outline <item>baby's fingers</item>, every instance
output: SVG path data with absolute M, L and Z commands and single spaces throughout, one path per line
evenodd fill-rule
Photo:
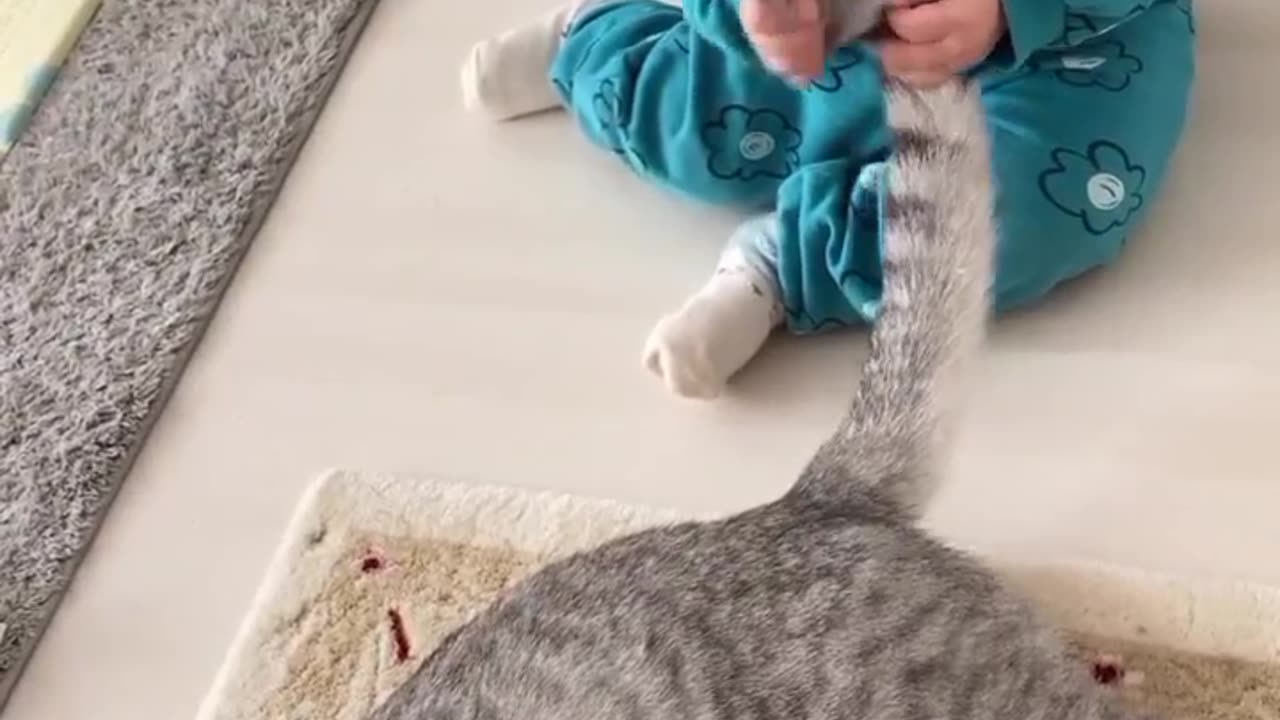
M 786 34 L 816 26 L 822 26 L 825 22 L 825 7 L 822 0 L 742 0 L 739 12 L 744 29 L 750 37 Z
M 827 46 L 825 39 L 825 6 L 821 0 L 743 0 L 740 9 L 742 23 L 745 31 L 762 60 L 772 71 L 792 78 L 806 80 L 816 77 L 824 71 Z
M 766 36 L 759 38 L 756 42 L 757 52 L 764 63 L 773 71 L 781 75 L 800 80 L 809 80 L 821 75 L 825 69 L 825 43 L 821 28 L 810 32 L 797 32 L 784 35 Z
M 912 73 L 945 71 L 949 70 L 951 52 L 940 43 L 919 45 L 899 40 L 887 40 L 880 47 L 880 58 L 885 69 L 889 74 L 899 76 Z
M 951 3 L 937 2 L 889 10 L 886 16 L 888 26 L 899 39 L 915 44 L 925 44 L 939 42 L 956 31 L 957 25 Z

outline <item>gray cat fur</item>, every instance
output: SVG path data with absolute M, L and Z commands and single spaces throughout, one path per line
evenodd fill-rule
M 898 141 L 887 171 L 884 294 L 869 356 L 851 410 L 784 498 L 721 521 L 685 524 L 640 532 L 548 566 L 517 585 L 445 640 L 372 716 L 376 720 L 1113 720 L 1131 717 L 1068 651 L 1056 633 L 976 560 L 938 543 L 915 525 L 943 460 L 965 364 L 978 353 L 987 320 L 995 236 L 987 137 L 977 89 L 957 83 L 933 91 L 888 90 L 889 121 Z

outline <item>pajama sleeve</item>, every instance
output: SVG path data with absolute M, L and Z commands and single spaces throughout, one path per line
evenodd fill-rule
M 1001 0 L 1005 11 L 1015 63 L 1020 66 L 1034 53 L 1047 48 L 1064 48 L 1079 45 L 1122 25 L 1151 7 L 1167 0 Z

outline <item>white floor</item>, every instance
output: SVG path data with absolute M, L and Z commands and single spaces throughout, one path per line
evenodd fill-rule
M 492 128 L 458 111 L 455 67 L 468 42 L 541 9 L 547 0 L 502 0 L 472 14 L 451 3 L 385 0 L 276 209 L 146 449 L 5 716 L 14 720 L 174 720 L 194 713 L 302 488 L 321 468 L 340 466 L 543 487 L 699 508 L 733 509 L 780 491 L 841 410 L 863 339 L 857 335 L 780 343 L 742 379 L 733 397 L 710 406 L 673 402 L 638 367 L 640 344 L 653 319 L 702 279 L 735 218 L 677 200 L 643 185 L 578 137 L 563 115 Z M 1230 576 L 1280 585 L 1280 476 L 1275 463 L 1280 415 L 1280 141 L 1274 71 L 1280 64 L 1280 11 L 1271 0 L 1214 0 L 1202 9 L 1203 79 L 1192 133 L 1156 218 L 1118 268 L 1079 284 L 1047 306 L 1001 324 L 956 478 L 932 519 L 947 536 L 998 552 L 1089 558 L 1177 573 Z

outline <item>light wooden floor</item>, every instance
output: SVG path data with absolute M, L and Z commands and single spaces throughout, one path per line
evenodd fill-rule
M 190 716 L 217 667 L 302 487 L 322 468 L 340 466 L 543 487 L 698 508 L 734 509 L 779 492 L 839 414 L 864 339 L 855 335 L 779 344 L 745 376 L 734 397 L 710 406 L 674 402 L 640 370 L 638 351 L 651 322 L 701 280 L 736 218 L 682 202 L 644 186 L 581 140 L 562 115 L 493 128 L 458 111 L 456 66 L 468 43 L 542 9 L 546 0 L 503 0 L 471 13 L 455 3 L 384 1 L 301 162 L 132 476 L 5 716 L 14 720 L 172 720 Z M 948 537 L 1001 553 L 1094 559 L 1186 574 L 1232 576 L 1280 585 L 1280 477 L 1276 461 L 1280 423 L 1280 96 L 1274 93 L 1280 11 L 1271 0 L 1215 0 L 1202 4 L 1203 77 L 1193 130 L 1158 215 L 1119 267 L 1066 292 L 1048 306 L 1001 324 L 958 467 L 931 520 Z

